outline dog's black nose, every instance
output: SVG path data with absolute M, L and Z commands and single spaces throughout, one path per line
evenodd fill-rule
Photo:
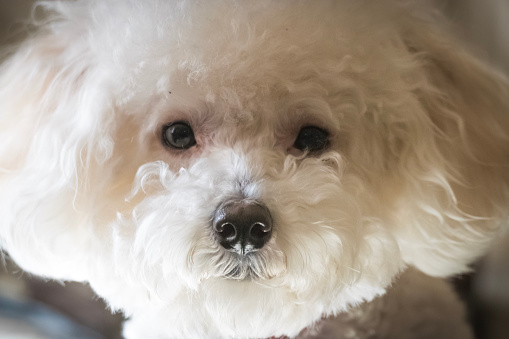
M 230 200 L 220 205 L 215 212 L 212 227 L 219 243 L 226 249 L 244 255 L 259 250 L 269 241 L 272 233 L 272 219 L 268 208 L 264 205 L 258 202 L 250 200 Z

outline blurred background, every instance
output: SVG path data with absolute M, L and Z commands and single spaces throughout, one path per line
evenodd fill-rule
M 122 316 L 118 314 L 112 315 L 107 309 L 106 305 L 84 284 L 46 281 L 33 277 L 17 268 L 7 257 L 0 257 L 0 339 L 120 339 Z M 455 278 L 453 281 L 459 293 L 469 307 L 469 317 L 479 339 L 509 339 L 509 237 L 505 235 L 500 237 L 488 256 L 475 265 L 477 273 Z M 435 0 L 440 8 L 457 24 L 458 33 L 471 47 L 472 51 L 500 71 L 509 74 L 509 0 Z M 14 43 L 26 36 L 26 21 L 29 17 L 33 0 L 0 0 L 0 47 Z

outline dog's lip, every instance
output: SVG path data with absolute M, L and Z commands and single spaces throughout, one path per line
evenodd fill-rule
M 223 278 L 227 280 L 251 281 L 255 278 L 253 276 L 252 269 L 248 267 L 248 273 L 241 276 L 241 270 L 238 266 L 229 272 L 224 275 Z
M 250 265 L 243 260 L 247 256 L 257 255 L 254 253 L 250 253 L 246 255 L 241 256 L 235 253 L 231 253 L 236 257 L 238 257 L 236 265 L 235 265 L 226 272 L 224 273 L 223 278 L 225 279 L 232 280 L 249 281 L 254 280 L 258 278 L 258 276 Z

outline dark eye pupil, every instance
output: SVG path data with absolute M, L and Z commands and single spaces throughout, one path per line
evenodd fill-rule
M 294 143 L 294 147 L 302 151 L 307 151 L 311 152 L 321 150 L 327 147 L 329 143 L 329 136 L 328 132 L 320 128 L 313 126 L 302 127 Z
M 195 145 L 196 143 L 193 131 L 191 127 L 187 123 L 181 122 L 177 122 L 164 126 L 162 136 L 164 144 L 170 147 L 180 149 L 187 149 Z

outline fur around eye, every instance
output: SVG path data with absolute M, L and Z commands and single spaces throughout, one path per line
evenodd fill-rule
M 161 136 L 162 142 L 165 146 L 176 149 L 181 149 L 183 150 L 188 149 L 196 145 L 196 142 L 193 130 L 189 124 L 185 122 L 175 122 L 163 126 Z

